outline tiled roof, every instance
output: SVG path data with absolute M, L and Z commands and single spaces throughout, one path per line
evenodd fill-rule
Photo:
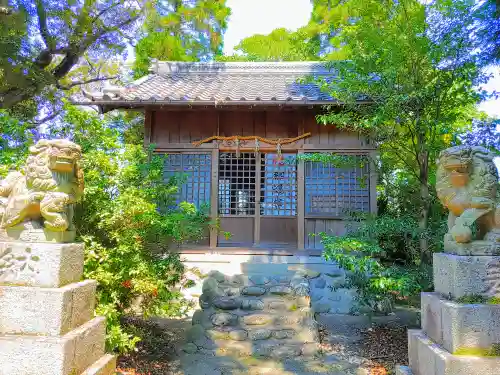
M 329 81 L 335 76 L 319 62 L 280 62 L 258 63 L 254 62 L 206 63 L 171 62 L 153 62 L 150 74 L 122 88 L 104 89 L 100 92 L 83 92 L 89 100 L 88 104 L 106 105 L 121 104 L 160 104 L 164 105 L 189 104 L 276 104 L 280 103 L 311 104 L 330 104 L 335 101 L 332 97 L 322 91 L 314 82 L 303 82 L 305 78 L 313 76 L 323 76 Z

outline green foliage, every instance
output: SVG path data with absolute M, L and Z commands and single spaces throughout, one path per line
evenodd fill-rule
M 376 256 L 384 251 L 372 243 L 366 243 L 355 238 L 342 238 L 330 237 L 323 234 L 322 239 L 325 248 L 324 253 L 325 259 L 337 262 L 347 272 L 347 282 L 346 286 L 357 290 L 358 309 L 378 313 L 391 313 L 395 302 L 404 301 L 422 290 L 431 287 L 430 270 L 424 267 L 410 266 L 386 265 Z
M 222 56 L 218 57 L 218 61 L 298 61 L 317 60 L 317 48 L 315 44 L 305 42 L 309 34 L 306 28 L 302 28 L 295 32 L 290 31 L 283 28 L 273 30 L 269 35 L 257 34 L 242 40 L 234 49 L 237 53 L 231 56 Z
M 186 307 L 179 295 L 173 288 L 181 282 L 184 268 L 177 253 L 169 251 L 172 244 L 199 239 L 208 224 L 208 217 L 186 201 L 175 207 L 175 195 L 178 187 L 173 183 L 165 183 L 163 176 L 163 157 L 147 154 L 142 145 L 123 144 L 121 140 L 129 129 L 127 123 L 118 121 L 114 118 L 102 118 L 91 112 L 68 107 L 63 126 L 57 129 L 58 135 L 70 135 L 73 140 L 81 145 L 84 153 L 85 190 L 84 199 L 77 205 L 75 221 L 79 237 L 86 245 L 85 277 L 98 280 L 98 306 L 96 312 L 108 318 L 108 348 L 120 352 L 131 350 L 139 339 L 125 332 L 119 323 L 123 314 L 140 313 L 146 315 L 181 315 Z
M 135 49 L 136 59 L 134 65 L 134 72 L 136 77 L 147 75 L 151 59 L 178 61 L 195 61 L 212 59 L 217 56 L 221 55 L 223 46 L 222 35 L 226 28 L 230 10 L 226 5 L 226 0 L 198 0 L 194 1 L 176 0 L 158 0 L 151 3 L 148 7 L 147 15 L 144 25 L 144 36 L 139 39 Z
M 126 0 L 112 0 L 108 1 L 90 0 L 77 2 L 69 0 L 11 0 L 11 15 L 1 15 L 0 30 L 0 109 L 8 109 L 28 119 L 37 115 L 38 103 L 56 102 L 64 96 L 63 90 L 69 90 L 90 79 L 103 79 L 101 69 L 92 69 L 99 65 L 99 61 L 121 53 L 125 49 L 127 33 L 133 31 L 142 12 L 144 1 L 138 1 L 133 4 Z M 69 83 L 66 79 L 78 65 L 83 57 L 93 73 L 89 76 L 73 76 Z
M 456 56 L 471 56 L 471 44 L 453 42 L 468 33 L 465 20 L 462 29 L 450 28 L 443 31 L 444 35 L 434 37 L 435 26 L 428 24 L 427 14 L 440 11 L 417 0 L 390 1 L 366 0 L 350 0 L 346 1 L 335 1 L 330 9 L 329 4 L 318 5 L 318 14 L 327 14 L 333 36 L 329 39 L 330 51 L 326 58 L 330 67 L 336 71 L 338 77 L 332 82 L 317 80 L 323 89 L 345 104 L 343 111 L 329 111 L 318 116 L 318 121 L 324 124 L 334 124 L 341 129 L 358 132 L 371 138 L 380 148 L 380 176 L 385 188 L 383 192 L 391 206 L 397 198 L 397 204 L 411 206 L 412 217 L 418 218 L 418 226 L 423 233 L 428 229 L 431 222 L 439 223 L 443 213 L 434 197 L 433 180 L 436 158 L 441 150 L 458 141 L 457 136 L 470 128 L 470 121 L 475 114 L 475 106 L 482 97 L 474 87 L 487 79 L 479 65 L 470 60 L 466 62 Z M 432 250 L 425 237 L 421 237 L 419 242 L 422 261 L 430 262 Z M 394 188 L 406 188 L 406 194 L 398 194 L 394 198 Z M 442 14 L 441 21 L 446 21 Z
M 32 142 L 32 133 L 25 123 L 14 118 L 5 111 L 0 110 L 0 177 L 5 176 L 10 169 L 18 169 L 23 161 L 24 162 L 23 156 L 26 155 L 29 146 Z
M 306 161 L 323 163 L 325 164 L 334 166 L 336 168 L 353 168 L 357 167 L 362 168 L 368 163 L 370 163 L 369 158 L 365 156 L 349 155 L 342 155 L 334 153 L 307 153 L 296 156 L 298 161 Z
M 371 217 L 359 217 L 352 222 L 345 236 L 329 236 L 322 233 L 322 241 L 325 249 L 323 254 L 326 259 L 336 261 L 347 273 L 348 286 L 355 288 L 358 292 L 358 301 L 362 309 L 367 307 L 370 311 L 386 313 L 391 311 L 394 303 L 404 301 L 421 291 L 430 289 L 432 284 L 430 267 L 425 264 L 421 264 L 419 254 L 419 238 L 426 233 L 421 233 L 415 220 L 410 217 L 400 217 L 382 216 L 377 218 Z

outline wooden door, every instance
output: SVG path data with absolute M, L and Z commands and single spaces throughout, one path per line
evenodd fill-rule
M 257 161 L 259 155 L 249 152 L 242 152 L 238 155 L 234 152 L 220 152 L 219 156 L 218 191 L 218 211 L 222 233 L 218 236 L 218 246 L 243 247 L 253 246 L 254 242 L 255 221 L 256 213 Z
M 238 155 L 234 152 L 221 152 L 219 159 L 218 188 L 218 211 L 222 231 L 218 239 L 218 246 L 274 248 L 296 248 L 298 235 L 297 224 L 297 178 L 296 155 L 292 154 L 283 155 L 283 159 L 278 161 L 278 155 L 274 153 L 261 153 L 243 152 Z
M 262 153 L 260 160 L 260 170 L 259 219 L 260 233 L 258 233 L 258 243 L 260 247 L 279 248 L 297 248 L 298 231 L 297 224 L 297 171 L 296 154 L 284 154 L 280 160 L 276 153 Z

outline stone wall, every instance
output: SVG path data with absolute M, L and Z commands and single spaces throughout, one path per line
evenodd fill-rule
M 251 356 L 275 358 L 285 358 L 301 356 L 314 356 L 318 349 L 318 333 L 317 324 L 314 318 L 314 311 L 311 307 L 311 285 L 318 280 L 319 273 L 299 270 L 290 276 L 239 275 L 227 276 L 217 271 L 213 272 L 203 281 L 202 294 L 199 298 L 200 309 L 195 312 L 192 319 L 193 325 L 187 336 L 188 343 L 184 347 L 184 351 L 191 353 L 197 352 L 212 355 L 229 355 L 239 357 Z

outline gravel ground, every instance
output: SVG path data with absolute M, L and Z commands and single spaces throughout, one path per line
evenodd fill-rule
M 382 322 L 373 323 L 366 319 L 347 315 L 321 314 L 318 318 L 320 334 L 322 357 L 307 363 L 292 360 L 280 363 L 255 359 L 249 360 L 208 356 L 183 354 L 179 349 L 183 345 L 185 331 L 191 326 L 190 320 L 162 319 L 151 319 L 147 321 L 137 319 L 129 320 L 128 324 L 136 328 L 145 339 L 140 343 L 136 352 L 119 357 L 117 375 L 232 375 L 249 374 L 296 375 L 322 374 L 385 375 L 392 374 L 396 364 L 407 365 L 407 326 L 396 320 L 387 319 Z

